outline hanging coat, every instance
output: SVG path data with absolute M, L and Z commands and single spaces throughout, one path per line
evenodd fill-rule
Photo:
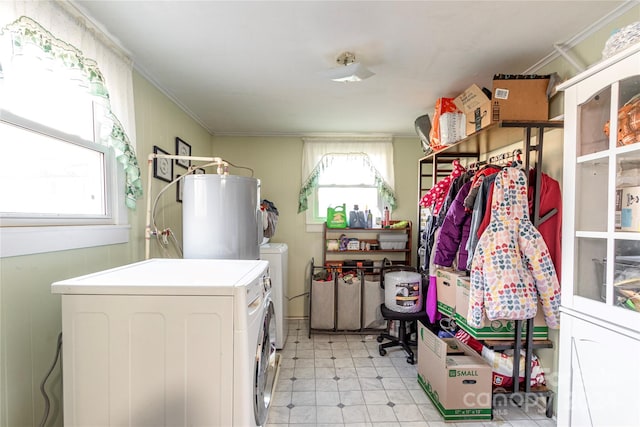
M 451 267 L 456 256 L 458 254 L 457 265 L 458 270 L 466 270 L 468 252 L 467 254 L 466 244 L 469 237 L 469 233 L 471 218 L 471 214 L 466 211 L 464 205 L 464 200 L 467 196 L 472 185 L 471 181 L 467 181 L 458 192 L 447 212 L 442 225 L 440 233 L 436 242 L 434 264 L 442 266 Z
M 459 160 L 455 159 L 452 163 L 453 170 L 449 175 L 434 185 L 420 200 L 420 206 L 425 207 L 432 207 L 432 213 L 437 216 L 444 202 L 450 187 L 454 179 L 462 175 L 466 171 L 465 167 L 461 165 Z
M 524 172 L 519 169 L 508 167 L 499 172 L 495 180 L 491 206 L 491 221 L 478 242 L 472 262 L 470 277 L 470 288 L 469 309 L 467 321 L 471 327 L 482 327 L 484 314 L 490 320 L 502 319 L 521 320 L 532 318 L 536 315 L 539 298 L 546 322 L 549 328 L 559 328 L 560 285 L 547 247 L 542 237 L 528 217 L 527 180 Z

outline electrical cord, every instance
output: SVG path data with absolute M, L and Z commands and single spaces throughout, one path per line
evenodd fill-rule
M 62 332 L 60 332 L 58 336 L 57 345 L 55 356 L 54 360 L 49 370 L 40 385 L 40 391 L 44 398 L 45 402 L 45 407 L 43 417 L 38 427 L 44 427 L 46 422 L 49 415 L 50 407 L 50 400 L 45 389 L 45 385 L 48 378 L 51 374 L 56 365 L 61 352 L 62 342 Z
M 240 166 L 239 166 L 227 161 L 225 161 L 227 164 L 238 169 L 242 169 L 247 170 L 251 172 L 251 177 L 255 176 L 254 175 L 254 170 L 248 167 Z

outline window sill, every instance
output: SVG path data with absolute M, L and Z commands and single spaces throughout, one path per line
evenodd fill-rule
M 0 258 L 35 254 L 116 244 L 127 243 L 129 239 L 130 225 L 97 225 L 92 226 L 57 226 L 35 227 L 0 227 Z

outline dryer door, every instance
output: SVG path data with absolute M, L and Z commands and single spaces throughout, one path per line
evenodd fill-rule
M 274 306 L 270 298 L 267 298 L 266 302 L 264 318 L 258 342 L 254 372 L 254 412 L 256 425 L 261 426 L 265 424 L 275 382 L 276 370 L 276 327 Z

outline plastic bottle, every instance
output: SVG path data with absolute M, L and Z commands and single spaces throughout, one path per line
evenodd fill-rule
M 383 220 L 383 224 L 382 222 L 383 227 L 388 227 L 390 224 L 390 212 L 388 207 L 386 205 L 384 209 Z
M 358 210 L 358 205 L 354 205 L 354 210 L 350 212 L 349 227 L 352 228 L 365 228 L 366 226 L 366 220 L 364 214 L 364 212 Z

